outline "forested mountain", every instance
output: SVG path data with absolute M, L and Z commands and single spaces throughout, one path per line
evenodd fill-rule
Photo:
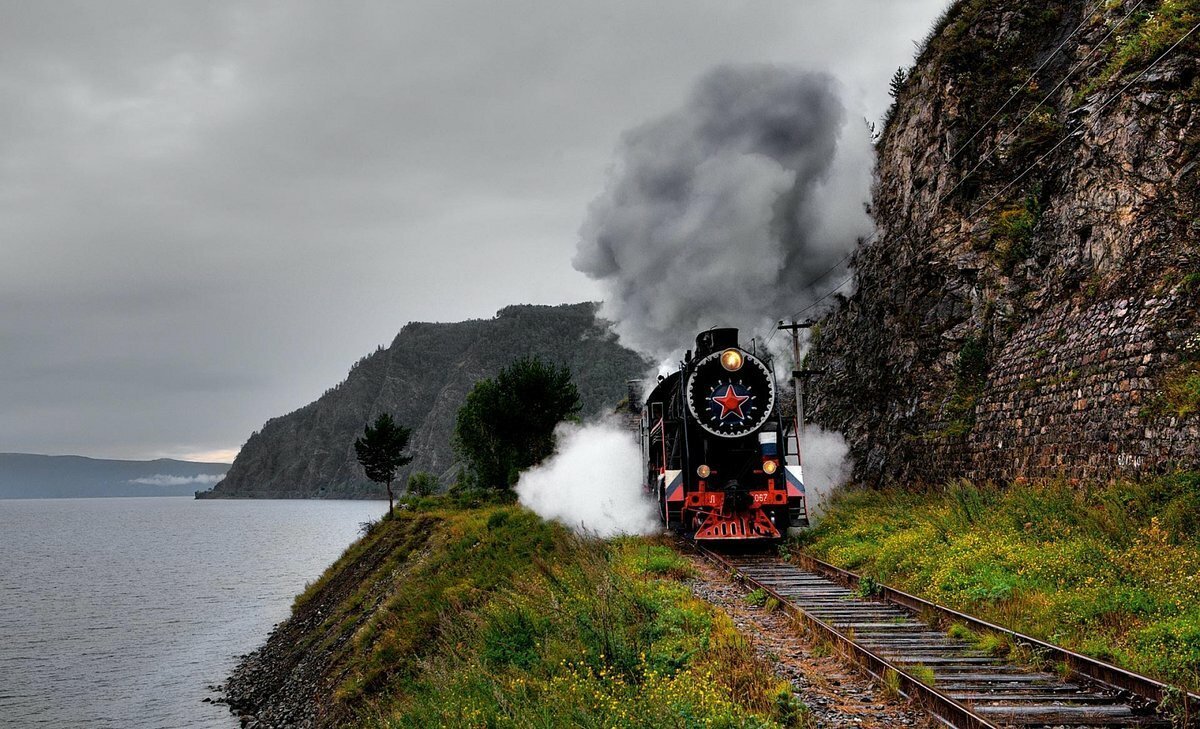
M 413 431 L 409 449 L 414 461 L 400 473 L 401 485 L 412 471 L 430 471 L 447 482 L 454 477 L 455 461 L 450 445 L 455 414 L 476 380 L 494 376 L 515 359 L 530 354 L 569 367 L 581 397 L 584 416 L 608 410 L 626 395 L 626 380 L 643 375 L 648 366 L 638 355 L 620 346 L 603 322 L 596 320 L 594 303 L 554 306 L 517 305 L 504 308 L 493 319 L 446 323 L 410 323 L 403 328 L 389 347 L 379 349 L 355 363 L 346 379 L 314 402 L 286 415 L 271 419 L 246 442 L 225 479 L 210 492 L 197 495 L 210 498 L 381 498 L 384 490 L 366 479 L 356 459 L 352 442 L 379 413 L 388 412 Z

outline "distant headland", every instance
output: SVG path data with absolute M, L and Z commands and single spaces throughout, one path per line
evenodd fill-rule
M 210 488 L 228 472 L 230 464 L 185 461 L 173 459 L 138 460 L 121 460 L 99 459 L 73 455 L 48 455 L 17 453 L 0 453 L 0 499 L 23 498 L 68 498 L 146 496 L 191 496 L 196 491 Z

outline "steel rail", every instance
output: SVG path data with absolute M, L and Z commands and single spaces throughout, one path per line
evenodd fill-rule
M 740 572 L 737 566 L 722 555 L 696 544 L 697 551 L 712 562 L 739 575 L 739 579 L 773 597 L 792 618 L 809 629 L 820 638 L 834 645 L 843 656 L 857 665 L 885 685 L 892 685 L 906 698 L 923 708 L 945 725 L 957 729 L 999 729 L 999 726 L 973 713 L 965 706 L 906 672 L 903 668 L 874 653 L 828 623 L 806 612 L 770 586 Z M 896 678 L 889 679 L 889 674 Z
M 994 624 L 885 585 L 863 585 L 862 577 L 804 553 L 793 553 L 789 561 L 758 555 L 747 560 L 693 544 L 697 552 L 747 585 L 774 598 L 791 618 L 837 649 L 840 654 L 920 706 L 946 726 L 962 729 L 982 729 L 1008 725 L 1000 705 L 1025 701 L 1024 715 L 1012 705 L 1006 706 L 1023 725 L 1042 724 L 1037 717 L 1061 714 L 1073 720 L 1043 724 L 1168 725 L 1161 709 L 1171 712 L 1175 726 L 1195 727 L 1200 710 L 1200 696 L 1177 689 L 1162 682 Z M 1031 696 L 975 694 L 961 686 L 945 686 L 954 696 L 915 677 L 903 667 L 920 664 L 917 655 L 937 652 L 926 639 L 903 639 L 890 646 L 876 637 L 855 635 L 856 626 L 878 631 L 878 625 L 851 625 L 844 608 L 830 608 L 830 588 L 848 596 L 870 586 L 872 603 L 864 599 L 856 603 L 859 616 L 879 615 L 882 609 L 884 617 L 860 617 L 859 620 L 883 620 L 888 613 L 913 615 L 916 624 L 937 632 L 957 622 L 974 631 L 1005 636 L 1011 644 L 1026 648 L 1040 660 L 1064 666 L 1067 679 L 1092 688 L 1075 687 L 1073 709 L 1040 694 L 1069 689 L 1068 685 L 1036 691 Z M 936 662 L 979 663 L 979 672 L 999 671 L 985 678 L 1007 680 L 996 659 L 970 658 L 958 653 L 959 658 L 928 657 Z M 794 588 L 817 591 L 807 599 L 800 594 L 780 592 Z M 1082 708 L 1077 704 L 1112 703 L 1106 719 L 1104 707 Z M 796 570 L 796 576 L 781 576 L 777 568 Z M 883 656 L 864 642 L 885 650 Z M 947 682 L 956 674 L 945 674 Z M 1032 680 L 1039 674 L 1025 674 Z
M 1180 690 L 1154 679 L 1075 652 L 924 599 L 877 582 L 874 595 L 881 599 L 923 615 L 931 613 L 950 623 L 959 622 L 973 630 L 1001 634 L 1021 644 L 1027 644 L 1039 655 L 1048 660 L 1065 664 L 1075 676 L 1083 677 L 1128 692 L 1151 703 L 1180 702 L 1186 718 L 1200 716 L 1200 695 Z M 792 559 L 790 563 L 831 579 L 850 589 L 858 590 L 861 580 L 859 575 L 835 566 L 803 552 L 791 554 Z

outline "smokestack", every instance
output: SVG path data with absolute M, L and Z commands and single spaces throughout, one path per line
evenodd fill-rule
M 640 379 L 631 379 L 627 381 L 627 388 L 628 408 L 631 413 L 639 413 L 641 408 L 643 396 L 644 380 Z

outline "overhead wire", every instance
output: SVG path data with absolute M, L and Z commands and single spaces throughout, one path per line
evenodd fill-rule
M 1077 33 L 1089 22 L 1093 14 L 1102 8 L 1109 0 L 1101 0 L 1088 12 L 1084 14 L 1081 21 L 1028 77 L 992 115 L 948 160 L 947 164 L 952 163 L 962 154 L 987 126 L 991 124 L 1024 90 Z
M 1085 13 L 1081 21 L 1009 97 L 971 136 L 955 153 L 940 165 L 939 171 L 943 171 L 959 157 L 969 146 L 1003 111 L 1017 97 L 1035 80 L 1037 76 L 1080 30 L 1085 27 L 1093 15 L 1105 5 L 1107 0 L 1102 0 Z M 801 288 L 808 289 L 842 267 L 862 246 L 868 245 L 879 237 L 876 229 L 857 246 L 842 257 L 830 268 L 805 283 Z M 853 273 L 832 289 L 789 318 L 793 319 L 810 310 L 840 289 L 853 278 Z M 985 162 L 987 157 L 960 178 L 959 182 L 935 201 L 934 208 L 938 208 L 972 174 Z M 1071 68 L 1049 94 L 1033 107 L 1035 111 L 1078 70 L 1083 61 Z M 1085 58 L 1084 63 L 1103 43 L 1145 0 L 1139 0 L 1135 5 Z M 1033 116 L 1032 111 L 1013 129 L 1009 131 L 1008 136 L 1014 134 Z M 764 347 L 768 346 L 780 329 L 773 326 L 771 334 L 764 343 Z M 897 237 L 905 235 L 912 226 L 911 224 L 899 233 Z M 760 333 L 756 328 L 751 339 L 759 339 Z
M 1043 153 L 1023 170 L 998 191 L 969 213 L 966 217 L 971 218 L 975 217 L 989 205 L 999 198 L 1011 188 L 1019 182 L 1039 164 L 1043 162 L 1045 158 L 1051 155 L 1069 139 L 1082 130 L 1086 124 L 1086 121 L 1080 121 L 1075 127 L 1071 129 L 1053 146 L 1048 150 Z M 1139 73 L 1122 86 L 1122 88 L 1109 97 L 1104 102 L 1094 109 L 1094 113 L 1098 113 L 1119 97 L 1141 78 L 1145 76 L 1167 56 L 1182 44 L 1188 37 L 1193 35 L 1196 30 L 1200 29 L 1200 23 L 1195 25 L 1183 35 L 1173 44 L 1155 59 Z M 813 302 L 791 315 L 790 319 L 796 319 L 801 315 L 812 310 L 823 301 L 827 299 L 847 284 L 853 281 L 854 276 L 852 272 L 851 275 L 843 279 L 840 283 Z M 995 147 L 990 151 L 988 156 L 963 176 L 956 185 L 940 196 L 935 203 L 935 208 L 940 207 L 943 202 L 961 186 L 963 182 L 979 168 L 995 151 Z M 1038 102 L 1037 106 L 1034 106 L 1034 110 L 1041 106 L 1058 89 L 1073 75 L 1086 60 L 1091 58 L 1092 53 L 1088 53 L 1084 60 L 1074 66 L 1067 72 L 1067 76 L 1058 82 L 1051 91 L 1050 94 L 1045 96 L 1042 101 Z M 1139 0 L 1132 10 L 1131 10 L 1110 30 L 1108 35 L 1105 35 L 1105 39 L 1111 36 L 1113 32 L 1131 16 L 1142 3 L 1143 0 Z M 1032 112 L 1022 119 L 1019 125 L 1010 130 L 1002 140 L 997 142 L 997 147 L 1009 138 L 1032 116 Z M 912 223 L 900 231 L 898 237 L 905 236 L 912 227 Z M 876 239 L 877 233 L 870 235 L 868 241 Z M 1064 43 L 1061 43 L 1054 53 L 1057 53 L 1057 50 L 1062 48 Z M 814 283 L 828 274 L 827 273 L 819 278 L 814 280 Z M 1097 48 L 1104 42 L 1097 43 Z M 992 115 L 994 120 L 996 115 Z M 950 163 L 948 161 L 942 165 Z M 778 332 L 777 328 L 775 331 Z
M 1032 108 L 1016 126 L 1006 132 L 978 162 L 968 171 L 960 177 L 958 182 L 939 199 L 937 206 L 961 187 L 968 179 L 994 156 L 998 150 L 1015 137 L 1016 134 L 1059 89 L 1085 64 L 1090 60 L 1095 53 L 1134 13 L 1143 4 L 1144 0 L 1138 0 L 1126 15 L 1111 28 L 1101 41 L 1094 46 L 1084 58 L 1071 67 L 1063 78 L 1044 96 Z
M 1067 132 L 1056 144 L 1041 155 L 998 191 L 978 206 L 965 217 L 972 218 L 1010 189 L 1084 127 L 1087 122 L 1081 120 L 1075 127 Z M 1200 28 L 1200 21 L 1142 70 L 1096 108 L 1093 113 L 1098 113 L 1127 91 L 1131 86 L 1144 76 Z M 855 276 L 852 274 L 841 281 L 838 285 L 809 305 L 796 312 L 790 318 L 794 319 L 810 310 L 851 281 Z M 902 236 L 909 231 L 910 226 L 896 236 Z

